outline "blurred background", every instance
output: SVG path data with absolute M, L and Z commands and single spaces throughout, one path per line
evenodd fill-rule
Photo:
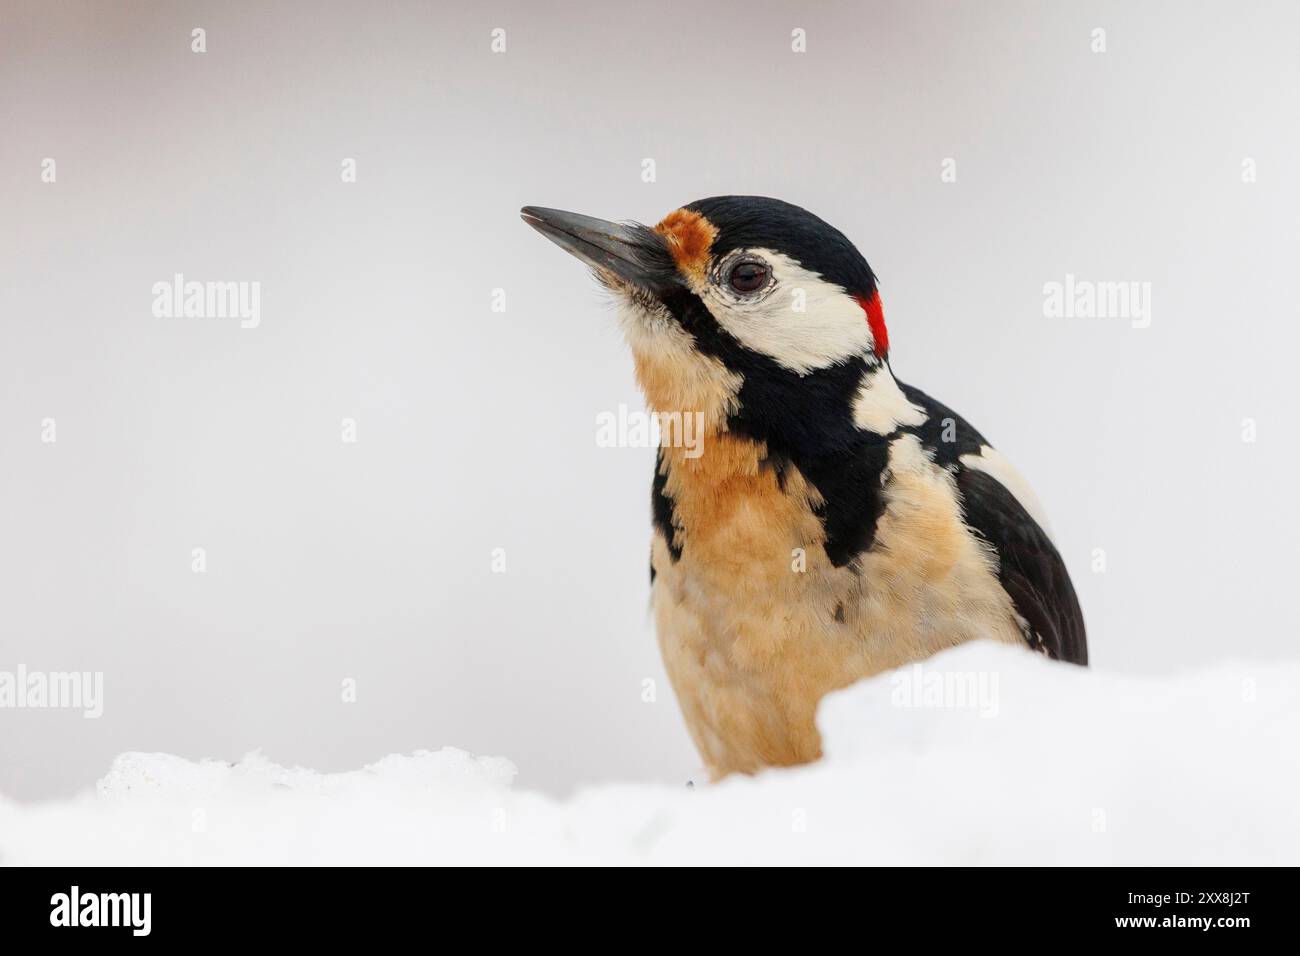
M 1017 464 L 1043 498 L 1084 607 L 1094 667 L 1162 674 L 1225 658 L 1293 657 L 1297 543 L 1295 409 L 1297 185 L 1300 8 L 1288 3 L 903 2 L 655 4 L 42 2 L 3 0 L 0 32 L 0 669 L 103 671 L 105 713 L 0 709 L 0 793 L 31 800 L 85 788 L 125 749 L 233 759 L 256 747 L 279 763 L 342 771 L 395 752 L 449 745 L 513 759 L 523 785 L 558 792 L 611 778 L 685 782 L 698 765 L 659 662 L 648 613 L 650 449 L 596 447 L 596 415 L 641 403 L 626 351 L 594 281 L 517 219 L 528 202 L 650 222 L 689 200 L 720 193 L 766 193 L 806 206 L 850 235 L 881 278 L 896 374 L 959 410 Z M 154 282 L 185 279 L 261 283 L 261 322 L 153 316 Z M 1151 283 L 1151 321 L 1045 317 L 1044 284 L 1077 279 Z

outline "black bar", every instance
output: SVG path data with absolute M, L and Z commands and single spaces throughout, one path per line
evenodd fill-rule
M 1201 938 L 1227 944 L 1272 937 L 1290 928 L 1294 869 L 1198 868 L 1113 869 L 911 868 L 815 874 L 732 872 L 726 874 L 640 873 L 628 880 L 606 875 L 592 886 L 581 872 L 539 882 L 535 873 L 452 874 L 424 869 L 122 868 L 0 869 L 0 921 L 6 943 L 65 941 L 73 933 L 78 944 L 195 940 L 205 943 L 267 941 L 373 944 L 377 940 L 418 937 L 437 946 L 460 938 L 463 932 L 483 933 L 481 946 L 514 932 L 554 943 L 557 931 L 595 939 L 615 920 L 609 943 L 627 945 L 640 936 L 651 945 L 687 944 L 697 931 L 734 938 L 781 928 L 801 934 L 811 944 L 845 932 L 863 944 L 899 932 L 922 941 L 1071 941 L 1104 938 L 1181 945 Z M 119 914 L 118 926 L 51 925 L 67 915 L 58 908 L 76 886 L 83 913 Z M 128 903 L 118 895 L 101 908 L 99 894 L 149 894 L 147 935 L 143 935 L 143 895 Z

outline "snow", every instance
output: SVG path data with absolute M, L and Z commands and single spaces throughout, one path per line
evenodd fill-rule
M 928 663 L 878 677 L 826 698 L 819 715 L 827 756 L 817 764 L 691 787 L 615 784 L 586 789 L 563 801 L 513 786 L 514 766 L 500 757 L 476 757 L 454 748 L 388 756 L 359 770 L 333 774 L 283 767 L 257 752 L 236 763 L 137 753 L 119 755 L 95 789 L 71 800 L 27 805 L 0 798 L 0 862 L 19 865 L 210 864 L 650 863 L 1081 864 L 1294 864 L 1300 861 L 1300 754 L 1300 662 L 1240 663 L 1163 677 L 1131 677 L 1057 664 L 1019 649 L 980 644 L 952 650 Z

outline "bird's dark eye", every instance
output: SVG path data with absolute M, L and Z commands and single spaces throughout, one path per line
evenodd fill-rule
M 769 275 L 769 267 L 764 263 L 758 260 L 746 259 L 738 262 L 731 269 L 727 278 L 728 283 L 733 290 L 743 294 L 752 293 L 761 289 L 766 285 Z

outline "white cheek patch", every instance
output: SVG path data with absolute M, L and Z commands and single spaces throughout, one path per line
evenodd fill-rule
M 924 410 L 907 399 L 887 366 L 882 364 L 864 374 L 853 407 L 854 421 L 859 428 L 881 435 L 891 434 L 903 425 L 918 426 L 928 420 Z
M 871 353 L 873 341 L 863 308 L 840 287 L 821 278 L 784 255 L 767 249 L 750 249 L 772 266 L 774 281 L 769 291 L 755 301 L 739 298 L 709 282 L 695 290 L 720 326 L 747 348 L 769 356 L 785 368 L 803 374 Z
M 966 467 L 986 474 L 998 481 L 1019 503 L 1050 539 L 1054 540 L 1046 515 L 1045 509 L 1028 483 L 1005 456 L 991 446 L 983 445 L 980 454 L 965 454 L 958 459 Z

